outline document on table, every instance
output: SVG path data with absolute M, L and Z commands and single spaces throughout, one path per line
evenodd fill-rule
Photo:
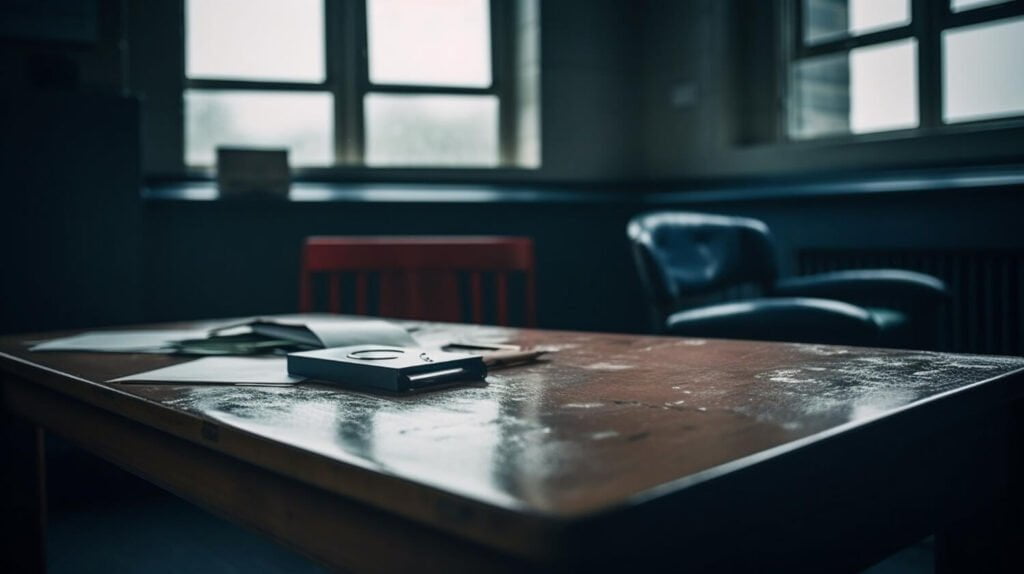
M 202 338 L 206 338 L 207 330 L 138 330 L 89 332 L 74 336 L 44 342 L 30 347 L 31 351 L 80 351 L 128 353 L 170 353 L 176 350 L 175 343 L 182 340 Z
M 347 346 L 362 344 L 375 344 L 404 347 L 416 346 L 415 342 L 406 329 L 392 322 L 378 319 L 359 319 L 340 317 L 279 316 L 267 318 L 257 318 L 234 324 L 219 327 L 210 331 L 211 335 L 230 333 L 240 329 L 248 329 L 255 333 L 272 338 L 294 342 L 316 348 L 325 348 Z
M 43 342 L 29 348 L 33 351 L 79 351 L 125 353 L 146 353 L 208 355 L 248 355 L 269 352 L 276 346 L 306 345 L 310 348 L 345 346 L 360 344 L 377 344 L 402 347 L 415 346 L 415 342 L 406 329 L 392 322 L 376 319 L 355 319 L 340 317 L 287 317 L 255 319 L 204 330 L 139 330 L 93 331 L 74 336 Z
M 207 357 L 171 366 L 113 379 L 106 382 L 123 383 L 211 384 L 242 385 L 290 385 L 306 380 L 302 377 L 288 375 L 286 357 L 257 358 L 253 357 Z

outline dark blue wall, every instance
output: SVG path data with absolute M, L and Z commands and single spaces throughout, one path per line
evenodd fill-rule
M 676 209 L 749 215 L 766 220 L 779 238 L 784 266 L 793 269 L 792 253 L 806 248 L 878 249 L 967 249 L 1023 252 L 1024 240 L 1019 224 L 1024 189 L 1020 170 L 1006 170 L 973 179 L 960 172 L 907 175 L 882 183 L 864 175 L 859 182 L 752 183 L 707 191 L 651 183 L 636 185 L 580 182 L 555 186 L 491 186 L 491 200 L 463 202 L 397 201 L 194 201 L 181 194 L 140 196 L 136 101 L 118 97 L 41 95 L 32 98 L 3 100 L 3 173 L 7 174 L 2 222 L 4 252 L 2 330 L 8 332 L 295 311 L 300 244 L 305 236 L 317 234 L 504 234 L 533 236 L 537 246 L 539 320 L 547 328 L 640 332 L 646 329 L 646 314 L 623 230 L 631 215 L 650 209 Z M 522 194 L 534 193 L 541 201 L 522 202 Z
M 634 186 L 632 192 L 615 193 L 616 186 L 593 185 L 594 199 L 552 200 L 529 204 L 516 202 L 454 203 L 203 201 L 179 200 L 172 194 L 147 200 L 145 207 L 147 318 L 158 320 L 292 311 L 296 308 L 300 245 L 305 236 L 317 234 L 502 234 L 531 236 L 537 242 L 539 323 L 548 328 L 641 332 L 647 329 L 645 308 L 624 233 L 628 218 L 647 209 L 675 209 L 747 215 L 765 220 L 777 235 L 784 271 L 795 272 L 794 254 L 803 249 L 1024 251 L 1024 235 L 1017 231 L 1024 186 L 1016 184 L 993 184 L 991 177 L 974 184 L 953 181 L 943 189 L 941 175 L 922 184 L 936 189 L 865 194 L 856 184 L 829 187 L 804 183 L 797 185 L 808 193 L 790 195 L 784 187 L 749 186 L 709 192 L 697 191 L 656 194 Z M 553 198 L 565 194 L 560 189 L 548 189 Z M 849 192 L 835 195 L 837 187 Z
M 29 96 L 0 98 L 0 167 L 3 207 L 0 211 L 0 243 L 3 249 L 0 294 L 0 331 L 13 332 L 132 322 L 141 317 L 140 228 L 138 108 L 135 100 L 110 96 L 40 93 Z
M 538 271 L 538 313 L 541 326 L 556 328 L 634 330 L 643 328 L 643 308 L 640 304 L 640 286 L 633 273 L 624 231 L 629 211 L 620 204 L 598 203 L 545 204 L 361 203 L 336 202 L 304 203 L 227 201 L 215 202 L 150 200 L 145 207 L 146 259 L 145 263 L 146 305 L 149 320 L 288 312 L 296 310 L 300 246 L 307 235 L 483 234 L 522 235 L 534 238 Z

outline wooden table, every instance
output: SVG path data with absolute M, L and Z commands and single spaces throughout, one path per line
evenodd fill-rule
M 250 387 L 111 384 L 103 381 L 186 360 L 174 356 L 29 352 L 27 343 L 53 334 L 0 338 L 0 369 L 7 449 L 5 521 L 20 521 L 21 536 L 6 539 L 8 555 L 32 553 L 40 539 L 28 525 L 40 514 L 35 492 L 41 475 L 30 448 L 41 435 L 16 422 L 22 419 L 61 436 L 197 504 L 261 532 L 329 565 L 369 571 L 409 569 L 460 571 L 670 566 L 677 570 L 845 571 L 862 568 L 932 532 L 942 532 L 944 565 L 1005 566 L 1013 556 L 991 550 L 1017 534 L 1012 514 L 1019 463 L 1017 401 L 1024 390 L 1024 359 L 823 346 L 424 324 L 418 335 L 428 340 L 461 337 L 558 348 L 547 362 L 494 372 L 485 383 L 402 396 L 377 395 L 314 384 L 285 387 Z

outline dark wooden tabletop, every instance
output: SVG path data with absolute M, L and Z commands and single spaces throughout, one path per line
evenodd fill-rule
M 492 372 L 485 382 L 401 396 L 374 394 L 311 383 L 287 387 L 113 384 L 105 381 L 190 359 L 157 355 L 27 351 L 28 345 L 49 335 L 11 336 L 0 339 L 0 369 L 6 373 L 330 491 L 512 552 L 525 553 L 544 544 L 544 537 L 571 524 L 644 504 L 858 427 L 899 415 L 909 408 L 985 385 L 998 385 L 1001 396 L 1020 388 L 1024 358 L 980 356 L 813 345 L 529 330 L 424 323 L 416 336 L 429 344 L 459 338 L 549 347 L 555 351 L 544 362 Z

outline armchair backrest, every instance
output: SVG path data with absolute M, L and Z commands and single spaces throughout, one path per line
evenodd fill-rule
M 777 277 L 777 265 L 773 239 L 767 226 L 757 219 L 687 212 L 662 211 L 638 215 L 631 220 L 628 227 L 628 235 L 632 243 L 635 261 L 654 309 L 656 323 L 660 323 L 683 299 L 706 295 L 737 285 L 754 283 L 763 288 L 771 287 Z

